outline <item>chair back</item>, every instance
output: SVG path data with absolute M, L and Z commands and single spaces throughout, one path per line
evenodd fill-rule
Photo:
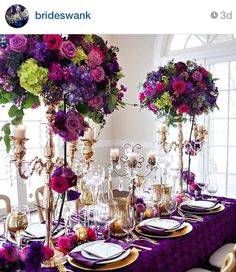
M 35 192 L 35 199 L 37 207 L 39 218 L 40 223 L 43 223 L 45 221 L 44 216 L 41 200 L 39 200 L 43 197 L 44 189 L 45 186 L 40 186 L 42 187 L 37 188 Z
M 3 200 L 5 202 L 6 214 L 9 214 L 11 211 L 11 205 L 10 198 L 8 196 L 0 194 L 0 200 Z
M 233 253 L 228 253 L 225 258 L 221 269 L 220 271 L 223 272 L 231 272 L 235 271 L 235 266 L 236 262 L 235 261 L 235 257 Z

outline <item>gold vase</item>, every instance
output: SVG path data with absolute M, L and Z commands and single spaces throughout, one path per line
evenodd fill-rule
M 155 184 L 157 185 L 153 185 L 153 188 L 157 195 L 157 199 L 158 199 L 160 194 L 164 194 L 166 199 L 168 199 L 168 197 L 170 197 L 172 189 L 172 186 L 165 184 Z M 166 214 L 167 212 L 164 206 L 164 203 L 160 202 L 159 205 L 160 213 L 162 214 Z

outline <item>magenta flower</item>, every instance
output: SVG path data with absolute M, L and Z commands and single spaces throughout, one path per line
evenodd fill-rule
M 68 251 L 72 249 L 72 243 L 70 238 L 66 236 L 62 236 L 58 238 L 57 241 L 57 247 L 64 250 Z
M 139 94 L 139 99 L 140 103 L 142 103 L 145 97 L 144 93 L 142 92 L 140 93 Z
M 52 177 L 50 181 L 50 185 L 51 189 L 58 193 L 62 193 L 66 192 L 69 188 L 69 183 L 67 178 L 62 176 L 56 176 Z
M 165 88 L 165 86 L 162 82 L 158 82 L 155 87 L 157 92 L 162 92 Z
M 97 82 L 101 82 L 103 79 L 104 81 L 105 75 L 104 69 L 100 66 L 96 67 L 96 68 L 91 70 L 91 76 L 93 80 Z
M 192 74 L 192 79 L 195 81 L 201 81 L 202 79 L 202 74 L 200 72 L 196 71 Z
M 206 69 L 200 66 L 199 69 L 199 71 L 204 77 L 208 77 L 209 73 Z
M 54 81 L 58 80 L 62 80 L 64 76 L 64 72 L 62 66 L 58 63 L 52 63 L 50 67 L 49 76 L 50 80 Z
M 7 244 L 4 244 L 3 249 L 4 249 L 2 253 L 3 253 L 3 256 L 7 262 L 13 263 L 16 262 L 16 261 L 18 257 L 18 252 L 17 248 L 13 245 L 9 243 L 5 243 Z
M 190 109 L 188 105 L 187 104 L 184 104 L 180 105 L 177 109 L 177 110 L 179 114 L 188 113 L 190 112 Z
M 48 260 L 54 256 L 54 252 L 53 249 L 48 246 L 44 246 L 43 245 L 42 250 L 44 256 L 43 259 L 44 261 Z
M 72 131 L 76 131 L 81 129 L 82 126 L 83 128 L 83 122 L 84 124 L 83 118 L 81 114 L 75 111 L 71 111 L 69 112 L 68 113 L 66 117 L 65 125 L 68 130 L 69 133 L 72 129 Z
M 43 41 L 46 42 L 48 49 L 54 51 L 58 50 L 60 45 L 63 40 L 61 36 L 61 35 L 56 34 L 53 34 L 49 35 L 43 35 Z
M 75 46 L 72 42 L 68 41 L 64 41 L 60 44 L 59 51 L 61 56 L 67 58 L 72 58 L 76 56 L 77 50 Z
M 88 55 L 88 63 L 90 67 L 94 67 L 98 66 L 102 64 L 105 58 L 103 53 L 100 48 L 96 47 L 93 47 Z
M 103 97 L 97 96 L 95 96 L 89 100 L 88 104 L 90 108 L 96 109 L 100 108 L 103 104 L 104 100 L 103 102 Z
M 183 80 L 179 79 L 178 79 L 174 81 L 172 85 L 173 88 L 178 95 L 180 95 L 186 91 L 186 84 Z
M 27 48 L 27 38 L 23 35 L 16 35 L 12 36 L 9 40 L 9 45 L 11 50 L 16 52 L 19 53 L 25 52 Z

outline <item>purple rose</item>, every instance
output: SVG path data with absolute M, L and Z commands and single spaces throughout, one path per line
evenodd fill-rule
M 89 100 L 88 104 L 90 108 L 92 108 L 96 109 L 102 106 L 103 104 L 103 98 L 99 96 L 95 96 Z
M 97 82 L 101 82 L 103 79 L 104 81 L 105 75 L 104 69 L 100 66 L 96 67 L 96 68 L 91 70 L 91 76 L 93 80 Z
M 9 45 L 11 50 L 16 52 L 21 53 L 25 51 L 26 51 L 27 47 L 27 38 L 23 35 L 15 35 L 9 39 Z
M 83 118 L 81 114 L 77 112 L 73 111 L 71 111 L 67 113 L 67 115 L 65 125 L 69 132 L 70 131 L 76 131 L 82 127 L 83 125 Z
M 192 74 L 192 79 L 195 81 L 201 81 L 202 79 L 202 74 L 200 72 L 196 71 Z
M 60 45 L 59 49 L 60 53 L 61 56 L 67 58 L 72 58 L 76 56 L 77 51 L 75 46 L 72 42 L 68 41 L 63 41 Z
M 74 131 L 69 131 L 66 136 L 62 137 L 64 138 L 64 141 L 69 142 L 75 141 L 78 140 L 78 134 Z

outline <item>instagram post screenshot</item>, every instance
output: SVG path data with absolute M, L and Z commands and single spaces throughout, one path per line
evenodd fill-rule
M 105 0 L 55 1 L 4 0 L 0 4 L 0 272 L 63 272 L 102 271 L 137 272 L 236 272 L 236 12 L 233 0 L 219 1 L 159 1 L 155 0 L 141 1 L 121 0 L 117 2 Z

